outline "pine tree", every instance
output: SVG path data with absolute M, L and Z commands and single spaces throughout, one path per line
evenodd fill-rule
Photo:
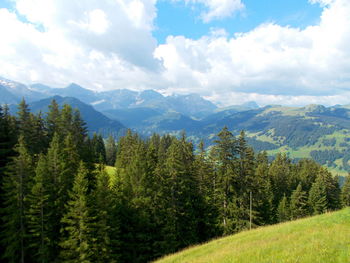
M 198 235 L 201 242 L 203 242 L 215 236 L 219 235 L 219 230 L 216 226 L 218 225 L 217 219 L 218 215 L 218 212 L 215 206 L 215 179 L 214 174 L 213 165 L 208 157 L 204 147 L 204 143 L 202 140 L 199 145 L 199 153 L 195 156 L 194 167 L 197 182 L 198 182 L 199 193 L 203 201 L 203 206 L 198 210 L 199 226 Z
M 299 184 L 297 188 L 293 191 L 290 200 L 290 215 L 292 220 L 304 217 L 307 215 L 307 199 L 306 194 L 302 189 L 301 184 Z
M 39 152 L 37 148 L 38 141 L 37 143 L 36 138 L 37 129 L 36 125 L 37 125 L 35 117 L 30 111 L 28 104 L 26 103 L 24 99 L 22 99 L 22 100 L 18 106 L 18 113 L 17 111 L 18 119 L 17 117 L 19 133 L 23 138 L 23 142 L 25 143 L 25 147 L 27 147 L 29 153 L 32 154 L 38 154 Z
M 98 163 L 100 159 L 104 164 L 106 161 L 106 152 L 105 147 L 102 136 L 95 133 L 94 133 L 91 141 L 92 145 L 92 149 L 94 157 L 94 163 Z
M 83 160 L 87 153 L 84 151 L 86 150 L 85 145 L 86 140 L 88 136 L 87 131 L 86 123 L 82 118 L 80 113 L 78 109 L 74 109 L 76 110 L 73 110 L 72 132 L 73 140 L 76 144 L 79 155 Z
M 49 194 L 49 206 L 50 213 L 48 221 L 51 230 L 49 234 L 50 246 L 50 254 L 53 258 L 57 257 L 59 249 L 60 229 L 60 222 L 65 210 L 64 204 L 61 198 L 66 198 L 66 196 L 60 195 L 60 191 L 62 187 L 62 177 L 64 170 L 64 165 L 65 161 L 63 158 L 63 145 L 58 134 L 55 133 L 50 144 L 47 154 L 47 161 L 49 177 L 46 187 L 47 187 Z
M 61 164 L 59 168 L 62 170 L 59 173 L 59 184 L 57 189 L 58 193 L 57 205 L 59 207 L 61 218 L 65 212 L 65 205 L 69 199 L 69 193 L 73 187 L 74 176 L 77 172 L 79 167 L 80 160 L 78 152 L 76 145 L 73 140 L 73 136 L 69 132 L 63 142 L 63 146 L 59 151 L 59 155 L 58 157 Z
M 345 179 L 345 180 L 344 184 L 341 190 L 341 199 L 342 205 L 343 207 L 350 206 L 350 175 L 347 175 Z
M 110 135 L 107 140 L 106 143 L 106 147 L 105 145 L 106 151 L 106 164 L 110 166 L 114 166 L 115 165 L 117 149 L 115 141 L 112 135 Z
M 268 158 L 266 152 L 262 152 L 257 155 L 257 165 L 255 171 L 255 175 L 254 184 L 253 188 L 255 189 L 254 193 L 255 199 L 255 205 L 259 221 L 258 220 L 258 224 L 262 225 L 269 224 L 275 222 L 275 211 L 273 203 L 274 199 L 274 195 L 272 187 L 271 179 L 269 175 L 269 167 Z
M 328 207 L 328 210 L 335 210 L 340 208 L 341 207 L 340 200 L 340 187 L 338 181 L 338 177 L 333 177 L 331 173 L 325 168 L 321 167 L 317 176 L 320 184 L 324 186 L 326 191 L 326 195 Z
M 255 171 L 255 165 L 256 167 L 254 152 L 252 148 L 248 146 L 245 137 L 244 131 L 241 132 L 237 140 L 237 151 L 238 157 L 235 163 L 236 170 L 233 182 L 234 191 L 236 195 L 235 197 L 236 205 L 235 209 L 237 209 L 235 221 L 236 227 L 235 225 L 236 231 L 243 229 L 248 228 L 250 223 L 250 212 L 252 216 L 252 224 L 258 223 L 259 219 L 257 217 L 256 206 L 255 202 L 252 202 L 252 211 L 250 211 L 250 193 L 252 193 L 252 198 L 256 196 L 259 190 L 256 184 Z
M 163 190 L 165 190 L 167 194 L 166 200 L 167 202 L 167 223 L 164 229 L 166 236 L 166 241 L 170 249 L 175 250 L 189 245 L 198 242 L 198 235 L 197 231 L 198 227 L 198 219 L 195 212 L 201 204 L 201 200 L 197 186 L 198 185 L 193 170 L 193 164 L 194 158 L 193 153 L 192 144 L 185 141 L 184 135 L 181 140 L 174 140 L 168 150 L 166 164 L 167 184 Z
M 28 215 L 29 232 L 32 239 L 30 239 L 32 252 L 35 257 L 37 262 L 52 262 L 52 258 L 50 256 L 50 245 L 49 234 L 51 230 L 49 222 L 49 216 L 51 212 L 49 204 L 49 194 L 47 186 L 49 180 L 48 179 L 49 172 L 48 171 L 47 161 L 45 155 L 41 154 L 39 158 L 35 172 L 34 183 L 32 189 L 28 199 L 30 204 L 30 207 Z
M 97 185 L 95 190 L 93 194 L 93 206 L 94 222 L 92 232 L 93 230 L 93 242 L 91 250 L 93 251 L 92 262 L 99 262 L 103 263 L 112 261 L 112 257 L 111 238 L 110 234 L 111 228 L 111 214 L 113 205 L 112 201 L 113 201 L 108 174 L 106 173 L 104 165 L 100 164 L 98 169 L 97 180 Z
M 59 106 L 54 98 L 51 102 L 51 103 L 48 108 L 49 108 L 49 110 L 46 117 L 46 123 L 48 131 L 48 140 L 51 141 L 55 133 L 57 134 L 61 134 L 61 130 L 62 126 L 60 122 L 60 118 L 61 114 L 59 107 Z
M 275 159 L 271 164 L 269 167 L 269 174 L 271 179 L 272 187 L 274 194 L 274 206 L 277 207 L 280 201 L 283 197 L 284 195 L 289 196 L 290 196 L 293 189 L 291 186 L 291 173 L 292 169 L 291 160 L 284 154 L 277 154 Z
M 236 176 L 235 171 L 234 163 L 237 158 L 237 148 L 236 141 L 234 137 L 227 127 L 224 127 L 218 134 L 218 139 L 214 141 L 216 144 L 213 148 L 211 153 L 216 163 L 216 172 L 217 176 L 215 199 L 217 208 L 219 212 L 219 216 L 224 233 L 227 234 L 231 233 L 235 230 L 231 226 L 232 224 L 228 222 L 230 219 L 229 214 L 234 214 L 229 211 L 229 203 L 232 202 L 234 191 L 232 183 L 235 176 Z M 230 206 L 233 210 L 236 206 Z
M 16 143 L 16 136 L 15 127 L 13 127 L 13 123 L 11 123 L 11 118 L 6 111 L 4 112 L 0 104 L 0 186 L 1 184 L 1 180 L 4 175 L 4 169 L 6 165 L 10 160 L 10 157 L 14 155 L 14 153 L 13 148 Z
M 279 204 L 277 210 L 277 216 L 278 222 L 282 222 L 287 221 L 290 219 L 290 211 L 287 197 L 284 195 Z
M 5 247 L 4 257 L 10 262 L 24 262 L 29 258 L 28 251 L 28 225 L 27 218 L 29 209 L 28 198 L 31 188 L 34 171 L 32 159 L 27 150 L 23 135 L 20 135 L 16 151 L 19 155 L 15 157 L 10 163 L 3 182 L 4 202 L 4 206 L 2 219 L 3 223 L 2 230 L 2 240 Z
M 327 193 L 326 188 L 322 181 L 322 179 L 319 175 L 314 183 L 313 183 L 309 193 L 309 197 L 308 202 L 310 207 L 311 213 L 315 215 L 320 214 L 326 212 L 329 207 L 327 197 Z
M 91 233 L 92 229 L 91 222 L 91 218 L 89 214 L 89 208 L 87 192 L 88 188 L 87 176 L 88 172 L 83 163 L 81 161 L 78 172 L 75 178 L 72 190 L 69 195 L 70 196 L 70 200 L 67 205 L 67 212 L 62 219 L 62 230 L 63 237 L 60 245 L 62 249 L 60 256 L 63 262 L 79 262 L 86 263 L 91 262 Z
M 73 125 L 73 115 L 72 108 L 70 105 L 66 104 L 64 104 L 60 113 L 58 125 L 59 125 L 59 129 L 58 131 L 63 138 L 67 136 L 68 134 L 72 134 L 74 132 Z

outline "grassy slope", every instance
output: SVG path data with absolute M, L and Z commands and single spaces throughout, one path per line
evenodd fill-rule
M 175 262 L 179 262 L 183 263 L 188 262 L 225 262 L 236 263 L 240 262 L 255 263 L 291 262 L 306 263 L 306 262 L 315 263 L 350 262 L 350 207 L 336 212 L 271 226 L 259 228 L 251 231 L 247 231 L 234 235 L 212 241 L 206 244 L 187 249 L 179 253 L 165 257 L 156 262 L 162 263 Z

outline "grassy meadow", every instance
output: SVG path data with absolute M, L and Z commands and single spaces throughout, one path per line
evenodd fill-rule
M 220 262 L 227 263 L 335 263 L 341 263 L 350 262 L 350 207 L 339 211 L 325 214 L 299 220 L 266 227 L 261 227 L 250 231 L 246 231 L 230 236 L 214 240 L 208 243 L 190 248 L 176 254 L 165 257 L 157 261 L 159 263 L 173 263 L 177 262 L 185 263 L 189 262 L 198 263 Z

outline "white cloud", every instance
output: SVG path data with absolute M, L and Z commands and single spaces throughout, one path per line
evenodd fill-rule
M 311 98 L 317 98 L 333 96 L 339 99 L 344 92 L 350 90 L 350 27 L 350 0 L 336 0 L 324 8 L 319 25 L 308 27 L 304 29 L 285 27 L 270 23 L 261 25 L 250 32 L 237 34 L 233 37 L 209 35 L 196 40 L 188 39 L 182 36 L 168 37 L 165 44 L 159 46 L 155 52 L 156 57 L 162 60 L 166 69 L 162 76 L 172 83 L 171 87 L 180 87 L 209 96 L 216 94 L 217 100 L 225 100 L 227 104 L 232 104 L 227 99 L 233 94 L 261 94 L 256 99 L 273 102 L 275 98 L 289 99 L 295 96 L 300 101 L 306 101 Z
M 302 29 L 282 26 L 269 23 L 263 24 L 251 31 L 230 36 L 226 31 L 218 29 L 213 30 L 207 35 L 195 40 L 180 36 L 169 36 L 164 44 L 158 45 L 152 34 L 156 14 L 156 0 L 85 0 L 83 6 L 79 1 L 63 0 L 16 0 L 16 7 L 19 14 L 28 20 L 24 21 L 14 13 L 6 9 L 0 9 L 0 75 L 12 79 L 26 83 L 39 82 L 50 85 L 63 86 L 71 82 L 76 82 L 88 88 L 97 89 L 129 88 L 134 89 L 157 89 L 167 93 L 186 93 L 195 92 L 226 105 L 255 100 L 262 105 L 271 103 L 284 104 L 324 103 L 326 104 L 347 103 L 350 89 L 350 0 L 310 0 L 310 2 L 322 4 L 323 10 L 319 24 Z M 190 3 L 204 4 L 208 9 L 208 19 L 223 17 L 241 8 L 242 3 L 237 1 L 184 0 Z M 223 12 L 218 6 L 226 6 L 227 13 Z
M 217 19 L 223 19 L 231 16 L 236 12 L 241 10 L 244 9 L 244 4 L 240 1 L 242 0 L 183 0 L 188 4 L 199 4 L 204 5 L 204 6 L 207 10 L 201 14 L 201 17 L 203 21 L 207 23 Z
M 68 23 L 71 22 L 71 24 L 75 25 L 79 27 L 84 30 L 88 30 L 97 34 L 105 34 L 109 26 L 109 23 L 106 17 L 106 16 L 105 12 L 100 9 L 96 9 L 89 12 L 88 12 L 86 21 L 77 22 L 73 21 L 68 21 Z
M 152 35 L 153 21 L 156 15 L 155 0 L 109 0 L 105 1 L 87 0 L 82 5 L 79 1 L 63 0 L 18 0 L 14 3 L 18 13 L 28 21 L 24 21 L 14 13 L 6 9 L 0 9 L 0 33 L 1 37 L 0 46 L 0 75 L 26 83 L 37 81 L 56 86 L 62 86 L 74 81 L 89 88 L 101 87 L 105 89 L 118 88 L 141 88 L 162 85 L 162 81 L 155 82 L 160 65 L 158 61 L 152 56 L 157 44 Z

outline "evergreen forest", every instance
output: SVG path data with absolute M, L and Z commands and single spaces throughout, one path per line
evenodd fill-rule
M 244 131 L 235 137 L 226 125 L 217 135 L 212 146 L 208 147 L 202 142 L 195 146 L 183 133 L 178 137 L 156 134 L 145 138 L 130 130 L 116 141 L 112 135 L 107 139 L 98 134 L 89 135 L 86 125 L 79 112 L 67 104 L 60 108 L 53 99 L 46 114 L 32 114 L 26 101 L 22 100 L 15 115 L 10 114 L 7 106 L 0 107 L 0 181 L 1 248 L 2 262 L 85 262 L 147 262 L 189 246 L 248 229 L 332 211 L 350 205 L 350 176 L 346 177 L 344 184 L 340 187 L 338 178 L 312 159 L 302 159 L 295 163 L 284 154 L 277 154 L 272 162 L 265 152 L 255 152 L 248 144 Z M 109 172 L 108 166 L 113 166 L 113 172 Z

